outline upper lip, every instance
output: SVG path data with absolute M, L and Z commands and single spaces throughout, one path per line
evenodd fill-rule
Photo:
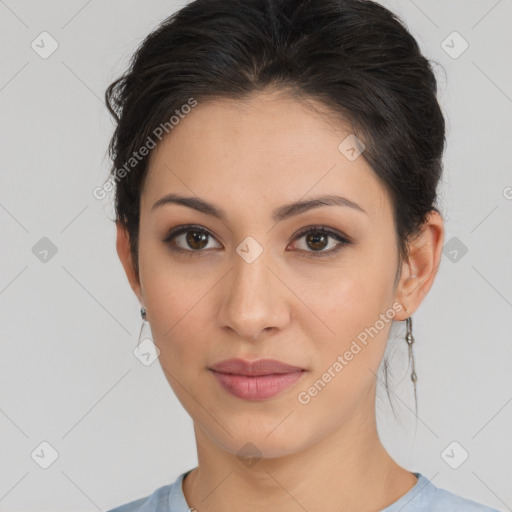
M 274 359 L 262 359 L 251 362 L 241 359 L 227 359 L 214 364 L 210 369 L 218 372 L 250 376 L 259 376 L 264 375 L 288 373 L 305 370 L 299 367 L 290 365 Z

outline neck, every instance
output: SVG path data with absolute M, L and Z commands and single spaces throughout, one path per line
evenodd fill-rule
M 284 512 L 296 512 L 300 509 L 329 511 L 339 510 L 342 504 L 345 511 L 370 512 L 381 510 L 396 501 L 413 487 L 417 480 L 414 475 L 397 464 L 389 455 L 381 443 L 377 433 L 374 410 L 366 416 L 366 421 L 353 419 L 317 442 L 304 449 L 282 457 L 260 459 L 250 467 L 244 466 L 236 455 L 221 448 L 194 423 L 199 465 L 183 480 L 183 491 L 188 504 L 199 512 L 225 512 L 229 510 L 244 512 L 255 512 L 269 507 Z

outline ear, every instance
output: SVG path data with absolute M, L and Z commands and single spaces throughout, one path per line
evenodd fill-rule
M 130 240 L 128 230 L 120 221 L 116 221 L 117 234 L 116 247 L 118 256 L 122 264 L 132 289 L 138 298 L 140 303 L 144 304 L 141 291 L 141 287 L 138 276 L 136 274 L 133 264 L 130 248 Z
M 413 314 L 418 308 L 432 286 L 441 261 L 444 238 L 444 224 L 441 215 L 433 209 L 427 217 L 420 232 L 409 245 L 409 258 L 403 263 L 401 277 L 397 288 L 395 300 L 402 304 L 403 309 L 397 316 L 396 320 L 404 320 Z M 405 313 L 405 309 L 409 310 L 409 314 Z

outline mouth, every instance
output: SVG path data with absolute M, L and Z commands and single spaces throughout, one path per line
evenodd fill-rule
M 209 368 L 222 388 L 235 397 L 247 400 L 262 400 L 270 398 L 290 388 L 307 373 L 306 369 L 287 364 L 280 361 L 269 359 L 264 359 L 252 362 L 236 359 L 229 359 L 216 364 Z
M 304 368 L 292 365 L 273 359 L 262 359 L 251 362 L 241 359 L 228 359 L 217 363 L 210 367 L 210 370 L 216 371 L 221 373 L 248 376 L 261 376 L 277 374 L 285 374 L 300 371 L 304 371 Z

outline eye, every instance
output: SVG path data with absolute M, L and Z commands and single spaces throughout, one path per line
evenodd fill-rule
M 309 256 L 318 257 L 322 257 L 329 256 L 337 252 L 347 245 L 351 244 L 350 240 L 339 233 L 323 226 L 310 226 L 297 235 L 296 240 L 304 238 L 304 242 L 301 247 L 294 247 L 305 251 Z M 327 243 L 329 239 L 331 239 L 331 243 Z M 295 241 L 293 245 L 298 245 Z M 337 243 L 332 242 L 334 239 Z M 325 250 L 323 249 L 329 248 L 329 250 Z
M 204 252 L 203 249 L 209 249 L 213 247 L 208 247 L 208 238 L 213 236 L 206 230 L 200 226 L 189 225 L 178 227 L 170 231 L 168 235 L 164 238 L 164 243 L 168 244 L 171 250 L 175 252 L 186 253 L 190 255 L 193 253 Z
M 304 229 L 295 237 L 293 245 L 297 245 L 297 240 L 304 238 L 304 246 L 292 248 L 299 248 L 301 252 L 309 253 L 308 256 L 319 257 L 324 257 L 332 255 L 337 252 L 343 247 L 352 243 L 350 240 L 339 233 L 324 226 L 309 226 Z M 195 254 L 206 252 L 205 249 L 209 249 L 221 247 L 220 245 L 208 247 L 209 238 L 214 239 L 213 235 L 208 231 L 200 226 L 192 225 L 187 225 L 183 226 L 179 226 L 171 230 L 163 240 L 173 252 L 184 253 L 188 256 Z M 331 244 L 327 243 L 331 238 Z M 333 244 L 333 239 L 337 242 Z

